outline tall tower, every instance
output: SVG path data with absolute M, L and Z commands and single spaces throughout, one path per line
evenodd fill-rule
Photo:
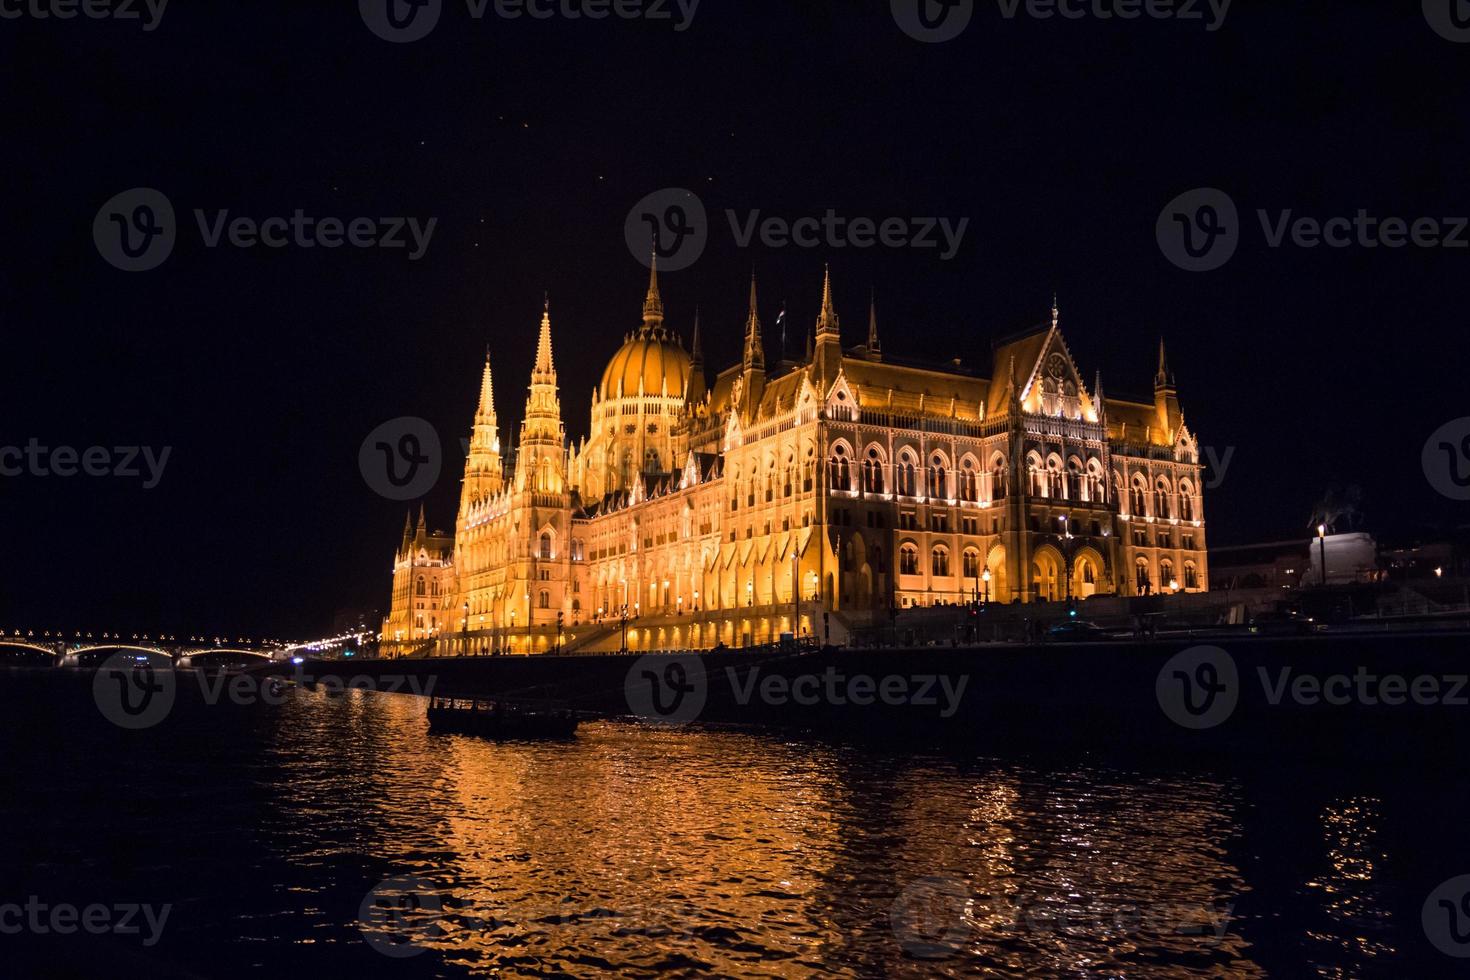
M 1155 418 L 1156 435 L 1153 440 L 1157 445 L 1170 444 L 1176 436 L 1179 427 L 1180 409 L 1174 377 L 1168 366 L 1164 342 L 1161 337 L 1159 347 L 1159 360 L 1154 386 Z
M 460 507 L 461 516 L 474 505 L 500 492 L 503 486 L 503 465 L 494 400 L 492 374 L 488 348 L 482 374 L 478 407 L 475 414 L 463 480 Z
M 759 402 L 765 379 L 763 346 L 760 322 L 757 311 L 756 279 L 752 273 L 749 300 L 749 308 L 746 326 L 742 362 L 743 407 L 747 414 L 753 413 L 755 407 Z
M 556 374 L 552 358 L 551 329 L 548 300 L 544 308 L 524 416 L 521 425 L 516 465 L 516 489 L 559 495 L 563 490 L 565 459 L 564 428 L 561 419 Z
M 815 342 L 814 359 L 815 373 L 820 380 L 823 396 L 836 378 L 841 366 L 842 353 L 839 320 L 833 304 L 829 268 L 824 267 L 824 276 L 821 308 L 815 327 Z

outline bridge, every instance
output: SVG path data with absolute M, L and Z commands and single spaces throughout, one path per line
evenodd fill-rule
M 142 641 L 134 642 L 102 642 L 84 643 L 0 637 L 0 667 L 19 666 L 96 667 L 113 656 L 130 654 L 141 660 L 159 656 L 165 657 L 181 668 L 244 662 L 264 663 L 292 659 L 297 648 L 234 647 L 211 645 L 158 643 Z

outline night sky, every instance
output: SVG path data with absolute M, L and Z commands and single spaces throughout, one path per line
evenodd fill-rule
M 920 43 L 902 32 L 887 4 L 703 1 L 684 31 L 672 20 L 471 19 L 463 0 L 448 0 L 435 30 L 416 43 L 390 44 L 369 31 L 355 3 L 171 3 L 154 31 L 133 20 L 0 18 L 0 159 L 8 186 L 0 301 L 0 445 L 171 447 L 159 485 L 144 490 L 141 477 L 0 477 L 0 627 L 319 635 L 340 607 L 386 605 L 391 557 L 408 505 L 373 493 L 358 471 L 358 447 L 375 425 L 405 414 L 430 419 L 450 451 L 427 503 L 433 525 L 450 528 L 485 344 L 492 350 L 503 440 L 520 418 L 544 292 L 548 294 L 568 434 L 584 435 L 591 389 L 624 333 L 637 325 L 647 274 L 623 240 L 633 203 L 662 187 L 694 189 L 709 214 L 708 246 L 692 267 L 662 277 L 669 323 L 686 337 L 699 304 L 710 373 L 738 358 L 749 274 L 757 272 L 769 360 L 777 359 L 776 311 L 786 302 L 794 350 L 816 314 L 823 261 L 829 261 L 847 343 L 863 341 L 869 288 L 876 289 L 885 351 L 897 356 L 962 360 L 988 374 L 991 340 L 1039 320 L 1058 292 L 1065 334 L 1088 382 L 1100 368 L 1108 395 L 1150 398 L 1159 336 L 1165 336 L 1188 424 L 1230 466 L 1205 503 L 1213 545 L 1304 535 L 1314 502 L 1330 482 L 1362 484 L 1368 528 L 1391 533 L 1465 517 L 1426 482 L 1419 456 L 1429 432 L 1466 411 L 1462 299 L 1470 248 L 1269 247 L 1255 213 L 1450 219 L 1470 213 L 1465 176 L 1470 47 L 1438 36 L 1416 4 L 1238 4 L 1214 32 L 1199 21 L 1005 18 L 998 3 L 976 3 L 969 28 L 948 43 Z M 214 215 L 438 218 L 425 255 L 410 262 L 405 249 L 206 247 L 192 212 Z M 958 254 L 897 247 L 739 247 L 724 212 L 798 219 L 831 209 L 844 217 L 969 219 Z M 1164 257 L 1154 230 L 1167 201 L 1198 186 L 1224 189 L 1240 208 L 1239 251 L 1219 270 L 1186 273 Z M 161 190 L 177 212 L 177 245 L 158 268 L 129 274 L 105 262 L 93 240 L 93 220 L 109 197 L 138 186 Z

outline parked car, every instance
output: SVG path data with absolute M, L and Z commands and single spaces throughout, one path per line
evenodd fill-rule
M 1069 620 L 1052 626 L 1047 632 L 1048 639 L 1062 641 L 1091 641 L 1111 639 L 1111 634 L 1094 623 L 1077 620 Z

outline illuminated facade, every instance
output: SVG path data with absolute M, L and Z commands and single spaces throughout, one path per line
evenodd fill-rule
M 839 639 L 852 629 L 887 621 L 895 608 L 976 602 L 1022 603 L 1208 589 L 1198 441 L 1185 422 L 1161 343 L 1152 402 L 1104 398 L 1100 376 L 1086 385 L 1061 335 L 1057 308 L 1036 328 L 994 344 L 992 378 L 980 378 L 957 365 L 916 366 L 884 358 L 872 309 L 865 344 L 845 349 L 828 277 L 804 359 L 767 369 L 753 281 L 741 361 L 706 381 L 697 319 L 690 352 L 668 326 L 654 268 L 639 325 L 613 356 L 593 394 L 589 434 L 571 445 L 561 421 L 549 309 L 544 313 L 514 463 L 503 458 L 489 359 L 484 366 L 451 553 L 431 546 L 422 525 L 395 560 L 393 605 L 382 638 L 401 652 L 432 639 L 441 653 L 619 649 L 668 649 L 770 642 L 788 630 Z M 433 597 L 435 583 L 445 590 L 433 634 L 399 635 L 420 610 L 404 604 Z

